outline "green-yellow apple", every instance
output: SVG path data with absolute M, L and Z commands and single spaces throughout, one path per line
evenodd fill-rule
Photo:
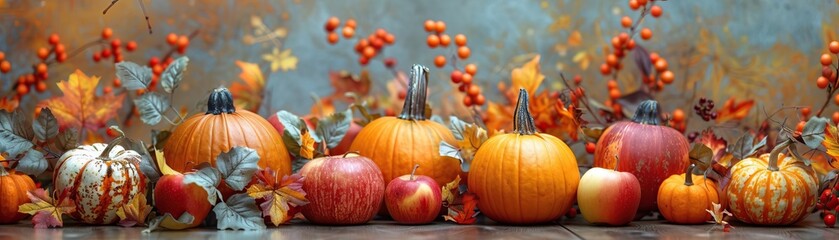
M 631 222 L 635 216 L 640 204 L 641 194 L 640 184 L 637 178 L 633 174 L 626 172 L 619 172 L 614 170 L 595 167 L 587 171 L 581 178 L 577 192 L 577 199 L 580 210 L 585 220 L 593 224 L 600 224 L 617 226 L 621 225 L 625 225 Z
M 404 224 L 424 224 L 431 223 L 439 215 L 442 204 L 442 195 L 441 188 L 435 180 L 427 176 L 419 175 L 415 175 L 415 171 L 420 166 L 416 164 L 410 175 L 403 175 L 392 180 L 387 186 L 385 192 L 385 201 L 387 209 L 391 216 L 397 223 Z

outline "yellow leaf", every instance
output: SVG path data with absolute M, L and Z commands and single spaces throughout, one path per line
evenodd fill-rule
M 583 39 L 581 34 L 579 31 L 575 30 L 569 36 L 567 40 L 569 45 L 570 46 L 574 47 L 579 46 L 582 44 Z
M 161 174 L 166 175 L 180 175 L 181 173 L 171 168 L 166 162 L 165 155 L 164 157 L 164 152 L 157 149 L 154 150 L 154 151 L 157 164 Z
M 263 92 L 265 84 L 265 80 L 261 71 L 258 65 L 251 63 L 239 61 L 235 63 L 240 67 L 242 71 L 239 76 L 239 77 L 242 82 L 233 82 L 230 88 L 230 90 L 234 97 L 234 102 L 237 108 L 257 112 L 263 99 Z
M 578 52 L 573 58 L 572 61 L 579 64 L 581 70 L 586 70 L 590 65 L 591 60 L 592 58 L 588 53 L 584 52 L 580 51 L 582 52 Z
M 272 71 L 274 72 L 280 69 L 284 71 L 292 70 L 296 69 L 296 66 L 298 61 L 297 57 L 292 54 L 291 49 L 286 49 L 280 52 L 279 48 L 274 48 L 270 54 L 265 54 L 262 56 L 264 60 L 270 62 Z
M 127 227 L 138 225 L 145 225 L 146 218 L 151 211 L 151 206 L 147 204 L 146 197 L 144 193 L 138 193 L 128 203 L 117 209 L 116 213 L 120 219 L 120 225 Z
M 487 132 L 483 129 L 474 124 L 466 124 L 464 129 L 462 133 L 463 139 L 457 142 L 458 146 L 461 152 L 461 156 L 468 161 L 472 159 L 477 150 L 487 139 Z
M 106 122 L 115 118 L 118 110 L 122 107 L 123 100 L 125 95 L 124 93 L 117 96 L 110 94 L 105 94 L 100 96 L 96 96 L 96 91 L 100 78 L 95 76 L 87 76 L 81 70 L 77 70 L 70 75 L 67 81 L 62 81 L 57 84 L 64 96 L 56 97 L 41 101 L 36 108 L 49 107 L 59 123 L 62 129 L 69 127 L 82 128 L 92 131 L 96 131 L 106 126 Z
M 442 198 L 443 202 L 446 202 L 450 204 L 454 203 L 455 200 L 457 196 L 456 195 L 459 191 L 460 180 L 461 181 L 460 175 L 457 175 L 455 179 L 453 181 L 448 183 L 442 187 Z
M 832 156 L 835 159 L 839 159 L 839 128 L 835 125 L 831 125 L 826 128 L 824 141 L 822 143 L 825 147 L 828 155 Z
M 310 131 L 303 131 L 303 132 L 300 137 L 301 138 L 300 155 L 301 156 L 307 159 L 312 159 L 314 155 L 314 146 L 315 140 L 310 136 L 312 135 L 308 132 Z
M 517 68 L 513 69 L 511 75 L 513 90 L 517 92 L 519 88 L 523 88 L 531 94 L 534 94 L 545 77 L 543 74 L 541 74 L 539 62 L 541 57 L 537 54 L 532 60 L 524 64 L 521 68 Z

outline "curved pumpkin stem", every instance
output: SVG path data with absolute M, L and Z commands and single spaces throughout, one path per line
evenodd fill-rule
M 415 166 L 413 168 L 409 178 L 410 181 L 414 181 L 415 179 L 415 174 L 417 169 L 419 168 L 419 164 L 415 164 Z
M 660 123 L 659 108 L 659 104 L 654 100 L 645 100 L 640 103 L 637 109 L 633 118 L 633 122 L 642 124 L 653 125 L 659 125 Z
M 224 113 L 235 113 L 235 108 L 232 95 L 227 88 L 221 87 L 215 89 L 211 94 L 208 100 L 207 106 L 207 110 L 206 114 L 210 114 L 217 115 Z
M 119 136 L 110 142 L 109 142 L 107 146 L 97 158 L 97 159 L 104 160 L 110 160 L 110 153 L 115 146 L 119 145 L 123 141 L 125 137 L 125 133 L 118 127 L 116 126 L 112 126 L 108 128 L 114 131 L 116 131 L 119 135 Z
M 417 64 L 413 64 L 411 71 L 411 78 L 407 90 L 407 92 L 402 111 L 398 118 L 405 120 L 426 120 L 425 115 L 427 91 L 428 75 L 429 70 L 427 67 Z
M 696 164 L 691 164 L 686 170 L 685 176 L 686 174 L 684 186 L 690 186 L 694 185 L 693 181 L 692 180 L 693 173 L 692 173 L 696 166 L 694 165 Z
M 778 156 L 780 152 L 794 142 L 791 141 L 793 140 L 788 139 L 778 144 L 771 152 L 769 157 L 768 166 L 768 170 L 773 171 L 779 171 L 778 162 Z
M 516 106 L 514 112 L 513 121 L 513 131 L 519 134 L 524 135 L 531 135 L 537 133 L 534 121 L 529 110 L 529 99 L 528 94 L 526 90 L 520 87 L 520 90 Z

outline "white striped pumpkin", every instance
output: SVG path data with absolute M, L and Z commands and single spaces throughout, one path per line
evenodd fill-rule
M 140 172 L 139 164 L 142 158 L 135 150 L 125 150 L 122 146 L 115 145 L 110 150 L 107 144 L 97 143 L 91 145 L 84 145 L 65 153 L 59 160 L 53 178 L 56 189 L 71 188 L 72 199 L 76 202 L 76 211 L 70 215 L 80 221 L 90 224 L 112 224 L 118 220 L 116 213 L 117 209 L 127 203 L 137 194 L 145 191 L 145 176 Z M 108 150 L 108 154 L 102 153 Z
M 802 162 L 779 153 L 792 143 L 788 140 L 777 146 L 770 154 L 765 154 L 757 158 L 753 157 L 742 160 L 733 166 L 730 171 L 731 177 L 725 191 L 731 212 L 735 217 L 743 222 L 760 225 L 788 225 L 793 224 L 807 217 L 812 211 L 815 205 L 819 182 L 814 170 Z

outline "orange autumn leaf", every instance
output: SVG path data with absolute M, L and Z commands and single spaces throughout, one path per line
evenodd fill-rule
M 825 130 L 825 137 L 822 143 L 826 150 L 827 155 L 829 155 L 830 159 L 826 158 L 821 154 L 817 154 L 811 159 L 814 169 L 820 174 L 825 174 L 830 171 L 835 170 L 839 170 L 839 163 L 836 162 L 839 157 L 839 128 L 835 125 L 828 125 Z
M 448 215 L 443 216 L 446 221 L 451 221 L 461 225 L 470 225 L 476 223 L 476 216 L 480 213 L 474 210 L 477 206 L 478 200 L 477 196 L 473 193 L 468 193 L 468 192 L 462 195 L 462 208 L 459 209 L 453 206 L 449 206 Z
M 330 98 L 319 98 L 315 97 L 315 101 L 312 106 L 310 110 L 311 116 L 317 118 L 322 118 L 334 114 L 336 110 L 333 100 Z
M 366 96 L 370 91 L 372 87 L 372 83 L 369 72 L 365 69 L 360 71 L 360 75 L 354 75 L 347 71 L 330 72 L 329 75 L 330 82 L 335 92 L 327 98 L 339 99 L 349 103 L 353 102 L 353 99 L 347 97 L 346 94 L 352 92 L 360 96 Z
M 556 118 L 560 119 L 557 124 L 553 124 L 554 128 L 550 128 L 545 131 L 551 135 L 558 136 L 563 139 L 570 139 L 577 140 L 580 127 L 580 123 L 575 117 L 573 110 L 569 109 L 563 105 L 561 101 L 557 101 L 554 105 L 555 110 L 557 114 Z
M 737 103 L 734 97 L 730 97 L 725 103 L 721 109 L 717 112 L 717 116 L 716 121 L 719 123 L 725 122 L 731 120 L 741 120 L 747 117 L 752 107 L 754 106 L 755 102 L 754 100 L 747 100 Z
M 540 61 L 540 55 L 536 55 L 532 60 L 524 64 L 522 67 L 513 69 L 511 73 L 512 88 L 509 90 L 513 91 L 518 92 L 518 89 L 523 88 L 530 94 L 535 94 L 539 86 L 545 77 L 541 72 L 539 63 Z
M 235 105 L 238 109 L 243 109 L 254 112 L 257 112 L 263 99 L 263 92 L 265 85 L 265 79 L 258 65 L 253 63 L 244 62 L 240 61 L 236 61 L 236 64 L 240 67 L 242 71 L 239 76 L 241 82 L 233 82 L 229 89 L 234 97 Z
M 37 108 L 49 107 L 58 121 L 60 128 L 63 129 L 70 127 L 86 129 L 90 131 L 96 131 L 106 126 L 107 121 L 115 118 L 118 110 L 122 107 L 123 100 L 125 96 L 124 93 L 116 96 L 111 93 L 98 96 L 95 94 L 100 78 L 96 76 L 87 76 L 81 70 L 76 70 L 67 81 L 62 81 L 57 84 L 64 95 L 60 97 L 54 97 L 43 101 L 38 104 Z
M 153 208 L 147 204 L 146 197 L 144 193 L 140 192 L 133 197 L 128 203 L 117 209 L 116 213 L 120 220 L 119 225 L 126 227 L 131 227 L 137 225 L 141 226 L 145 225 L 145 220 Z
M 19 101 L 17 98 L 13 97 L 4 97 L 0 98 L 0 110 L 5 110 L 9 112 L 13 112 L 19 105 Z
M 255 199 L 263 199 L 265 201 L 259 205 L 262 210 L 263 217 L 270 217 L 271 223 L 277 226 L 289 222 L 299 210 L 299 207 L 310 203 L 306 198 L 306 193 L 302 188 L 304 178 L 301 174 L 286 175 L 281 178 L 271 168 L 257 171 L 253 177 L 258 181 L 247 189 L 248 195 Z
M 300 151 L 299 153 L 301 157 L 303 157 L 307 159 L 313 159 L 314 155 L 314 149 L 315 139 L 313 138 L 308 130 L 303 130 L 300 137 L 301 140 Z

